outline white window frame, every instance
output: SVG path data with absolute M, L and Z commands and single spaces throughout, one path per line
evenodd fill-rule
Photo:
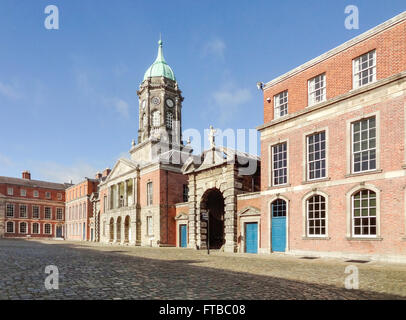
M 288 90 L 284 90 L 286 91 L 281 92 L 274 96 L 274 119 L 277 119 L 285 116 L 288 115 Z M 280 114 L 282 113 L 281 110 L 284 110 L 284 114 Z M 286 100 L 282 102 L 284 103 L 281 103 L 281 100 Z
M 306 136 L 306 172 L 307 176 L 306 177 L 308 181 L 313 181 L 323 179 L 325 179 L 327 176 L 327 133 L 326 129 L 321 131 L 315 132 Z M 324 131 L 324 145 L 325 143 L 324 151 L 325 155 L 324 158 L 320 158 L 318 161 L 323 161 L 324 159 L 325 169 L 324 167 L 325 172 L 324 176 L 322 176 L 318 178 L 310 178 L 310 160 L 309 158 L 310 154 L 309 147 L 310 149 L 309 138 L 312 136 L 318 135 L 323 133 Z M 316 161 L 314 160 L 311 162 L 315 163 Z M 314 142 L 313 145 L 315 144 Z
M 322 102 L 326 101 L 326 73 L 322 73 L 308 80 L 308 106 L 312 106 Z M 323 83 L 319 88 L 316 88 L 316 80 L 320 80 L 318 81 Z M 316 95 L 318 91 L 322 91 L 320 95 Z M 321 80 L 319 79 L 317 78 L 321 78 Z
M 31 228 L 32 234 L 40 234 L 40 223 L 36 222 L 34 222 L 33 224 L 32 222 Z M 37 225 L 38 227 L 38 232 L 34 232 L 35 228 L 34 230 L 34 225 Z
M 147 206 L 153 205 L 153 185 L 152 181 L 148 181 L 150 182 L 147 182 Z
M 26 197 L 27 194 L 26 189 L 20 189 L 20 196 L 25 197 Z
M 33 207 L 32 205 L 32 218 L 35 219 L 39 219 L 40 217 L 40 206 L 38 206 L 34 205 Z M 34 208 L 37 208 L 38 210 L 38 217 L 35 217 L 34 214 Z
M 6 206 L 6 218 L 11 218 L 15 217 L 15 205 L 13 204 L 7 203 Z M 13 208 L 12 211 L 13 211 L 13 215 L 12 216 L 8 215 L 8 210 L 9 206 Z
M 376 50 L 374 49 L 357 57 L 357 58 L 353 59 L 353 89 L 356 89 L 375 82 L 376 80 L 376 72 L 377 74 L 376 65 Z M 357 70 L 357 63 L 359 65 L 362 58 L 370 54 L 372 53 L 372 59 L 373 65 L 369 66 L 365 69 L 361 70 Z M 359 75 L 368 70 L 372 69 L 372 78 L 373 78 L 370 82 L 369 77 L 370 77 L 369 72 L 367 77 L 368 81 L 366 84 L 359 84 L 360 80 L 362 82 L 359 76 Z M 370 61 L 370 59 L 367 60 Z
M 39 196 L 39 191 L 38 190 L 34 190 L 33 193 L 33 197 L 38 198 Z
M 63 220 L 63 208 L 57 208 L 56 211 L 56 220 Z M 59 219 L 59 215 L 60 213 L 60 217 Z
M 57 199 L 59 200 L 63 200 L 63 198 L 62 193 L 58 193 L 57 195 Z
M 351 213 L 351 237 L 354 238 L 377 238 L 378 236 L 378 203 L 379 205 L 378 198 L 378 193 L 374 190 L 370 189 L 367 187 L 354 192 L 351 196 L 351 209 L 350 207 Z M 367 218 L 374 217 L 376 222 L 375 227 L 375 235 L 362 235 L 364 234 L 356 235 L 355 232 L 355 221 L 354 223 L 355 218 L 354 214 L 355 208 L 354 203 L 355 199 L 355 195 L 362 192 L 363 191 L 375 192 L 375 216 L 370 216 L 369 213 L 369 208 L 370 210 L 369 203 L 367 208 L 368 210 L 368 216 L 364 216 L 364 218 Z M 361 220 L 362 218 L 362 213 L 360 213 L 361 215 Z M 365 208 L 361 206 L 360 208 Z M 362 198 L 359 200 L 362 201 Z M 368 200 L 369 202 L 369 198 L 368 196 Z
M 5 232 L 6 233 L 10 234 L 14 234 L 15 232 L 15 222 L 13 221 L 6 221 Z M 8 225 L 11 223 L 13 226 L 13 231 L 11 232 L 8 231 Z
M 313 193 L 306 198 L 306 237 L 313 238 L 326 238 L 328 235 L 328 230 L 327 228 L 328 224 L 327 220 L 328 214 L 328 203 L 327 198 L 325 195 L 317 193 Z M 309 200 L 314 197 L 323 197 L 324 199 L 324 216 L 323 221 L 324 219 L 325 225 L 324 224 L 325 233 L 323 234 L 310 234 L 309 211 L 309 209 L 310 205 Z M 313 220 L 317 220 L 321 221 L 322 219 L 323 218 L 318 217 L 320 218 L 313 218 Z M 321 210 L 322 209 L 319 209 L 319 214 Z M 316 211 L 313 208 L 314 212 Z
M 52 220 L 52 208 L 50 207 L 44 207 L 44 219 L 48 220 Z M 47 216 L 47 209 L 49 209 L 50 216 L 48 219 Z
M 44 234 L 51 235 L 52 235 L 52 224 L 48 223 L 46 223 L 45 222 L 44 227 L 43 231 L 44 229 Z M 50 232 L 48 234 L 47 229 L 46 231 L 48 224 L 50 228 Z
M 18 231 L 19 234 L 27 234 L 28 232 L 28 226 L 27 222 L 23 221 L 21 222 L 19 222 L 19 226 Z M 21 232 L 21 225 L 22 225 L 25 224 L 25 232 Z
M 23 204 L 20 204 L 19 207 L 19 217 L 22 218 L 27 218 L 28 216 L 28 209 L 27 205 Z M 21 215 L 22 211 L 22 208 L 25 208 L 25 215 L 23 216 Z
M 50 199 L 51 199 L 52 195 L 51 196 L 51 192 L 45 192 L 45 198 Z
M 289 146 L 287 141 L 282 141 L 278 143 L 271 145 L 271 170 L 272 168 L 271 177 L 271 186 L 283 186 L 288 184 L 289 182 L 289 157 L 288 152 L 289 154 Z M 274 147 L 284 144 L 286 145 L 286 167 L 285 167 L 278 168 L 278 170 L 286 168 L 286 181 L 283 183 L 279 183 L 275 184 L 275 182 L 274 177 L 275 179 L 274 173 L 275 169 L 274 156 Z
M 11 196 L 14 195 L 14 188 L 12 187 L 7 187 L 7 195 Z
M 356 174 L 376 171 L 378 168 L 378 156 L 379 158 L 378 149 L 378 142 L 379 144 L 378 135 L 378 117 L 375 115 L 371 115 L 371 116 L 360 119 L 355 121 L 351 123 L 351 135 L 350 139 L 351 143 L 350 149 L 351 147 L 351 173 Z M 366 121 L 373 118 L 375 118 L 375 146 L 374 148 L 370 148 L 362 151 L 361 150 L 356 152 L 354 150 L 354 126 L 356 123 L 360 123 L 360 124 L 364 121 Z M 355 171 L 355 153 L 359 153 L 366 152 L 366 151 L 370 152 L 371 150 L 375 150 L 375 168 L 366 170 L 362 170 L 362 160 L 360 163 L 360 169 L 359 171 Z M 369 143 L 370 138 L 371 139 L 369 136 L 369 132 L 370 128 L 368 126 L 368 145 Z M 361 142 L 361 135 L 360 137 L 360 144 Z

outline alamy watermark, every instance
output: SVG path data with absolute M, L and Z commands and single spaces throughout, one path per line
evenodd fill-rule
M 46 274 L 50 274 L 45 278 L 44 284 L 46 289 L 49 290 L 58 290 L 59 288 L 59 271 L 57 266 L 52 265 L 48 265 L 47 267 L 46 265 L 45 272 Z
M 349 275 L 345 277 L 345 279 L 344 284 L 346 289 L 351 290 L 355 289 L 359 289 L 359 271 L 357 267 L 353 265 L 350 265 L 345 268 L 345 274 L 349 274 Z
M 45 18 L 44 24 L 45 28 L 49 30 L 59 30 L 59 10 L 57 6 L 55 5 L 49 5 L 45 8 L 44 13 L 49 15 Z
M 349 15 L 345 18 L 344 25 L 347 30 L 351 30 L 355 29 L 358 30 L 359 28 L 359 10 L 357 6 L 353 5 L 349 5 L 345 7 L 344 13 Z

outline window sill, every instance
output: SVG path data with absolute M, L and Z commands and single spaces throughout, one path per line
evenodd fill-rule
M 367 238 L 359 237 L 361 238 L 353 237 L 347 237 L 345 238 L 349 241 L 381 241 L 384 239 L 381 237 L 375 237 Z
M 332 238 L 328 237 L 311 237 L 305 236 L 301 238 L 303 239 L 301 240 L 329 240 Z
M 353 173 L 345 175 L 345 178 L 347 178 L 361 176 L 372 174 L 376 174 L 381 173 L 384 171 L 381 169 L 376 169 L 378 170 L 364 171 L 366 172 Z
M 282 185 L 270 186 L 269 185 L 268 190 L 277 189 L 289 187 L 292 185 L 290 184 L 284 184 Z
M 316 183 L 329 181 L 332 179 L 329 177 L 325 178 L 310 180 L 302 181 L 301 185 L 310 184 Z

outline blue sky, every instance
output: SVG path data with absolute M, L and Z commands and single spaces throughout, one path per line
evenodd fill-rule
M 276 77 L 406 10 L 406 1 L 230 1 L 206 0 L 198 1 L 176 0 L 171 1 L 99 0 L 0 0 L 0 38 L 3 44 L 0 50 L 0 175 L 19 177 L 22 170 L 30 170 L 33 178 L 64 182 L 72 178 L 75 183 L 84 176 L 93 176 L 96 171 L 113 166 L 118 158 L 127 155 L 132 139 L 137 139 L 138 121 L 138 100 L 136 92 L 146 70 L 156 57 L 158 34 L 162 33 L 165 58 L 174 71 L 185 100 L 183 104 L 183 129 L 195 128 L 203 132 L 210 124 L 221 129 L 244 129 L 255 128 L 263 122 L 262 96 L 255 86 L 257 81 L 267 82 Z M 344 26 L 345 15 L 344 10 L 347 5 L 356 5 L 360 9 L 360 30 L 347 30 Z M 44 26 L 45 15 L 44 10 L 47 5 L 58 5 L 60 17 L 60 30 L 47 30 Z

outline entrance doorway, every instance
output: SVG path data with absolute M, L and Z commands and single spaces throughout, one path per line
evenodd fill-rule
M 271 247 L 273 252 L 285 252 L 286 248 L 286 202 L 282 199 L 278 199 L 273 201 L 271 205 L 271 222 L 272 226 L 271 233 L 272 237 L 271 242 Z
M 258 253 L 258 224 L 259 223 L 256 222 L 252 223 L 245 223 L 245 236 L 246 240 L 245 245 L 246 245 L 245 252 L 248 253 Z
M 210 249 L 220 249 L 225 243 L 224 213 L 224 198 L 221 192 L 216 188 L 214 188 L 206 191 L 201 202 L 201 212 L 207 212 L 209 217 L 209 245 Z
M 63 236 L 63 231 L 62 226 L 57 226 L 56 229 L 56 237 L 58 238 L 62 238 Z
M 180 240 L 179 238 L 180 247 L 185 248 L 187 247 L 187 225 L 185 224 L 183 224 L 179 226 L 179 228 Z

